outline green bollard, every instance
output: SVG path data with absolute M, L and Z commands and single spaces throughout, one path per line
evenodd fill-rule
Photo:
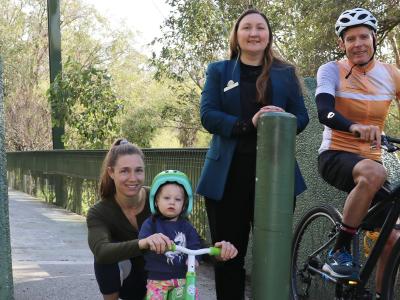
M 288 113 L 265 113 L 259 118 L 257 137 L 257 152 L 254 221 L 252 286 L 253 300 L 282 300 L 289 299 L 290 291 L 290 268 L 293 213 L 295 156 L 296 117 Z
M 0 299 L 5 299 L 9 300 L 13 299 L 13 287 L 12 266 L 11 253 L 10 238 L 9 221 L 8 198 L 8 189 L 6 173 L 6 156 L 4 138 L 5 140 L 4 111 L 3 91 L 2 70 L 2 62 L 0 58 Z

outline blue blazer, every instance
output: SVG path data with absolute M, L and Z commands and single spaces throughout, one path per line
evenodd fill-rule
M 235 122 L 239 120 L 241 115 L 240 90 L 240 63 L 237 59 L 215 62 L 210 64 L 207 69 L 205 86 L 202 92 L 200 113 L 202 124 L 206 130 L 213 134 L 209 150 L 208 150 L 197 188 L 197 193 L 211 199 L 218 200 L 222 198 L 228 173 L 237 142 L 237 139 L 231 137 L 231 132 Z M 297 133 L 300 133 L 306 126 L 309 120 L 307 111 L 305 107 L 303 96 L 297 82 L 294 69 L 292 66 L 281 64 L 273 64 L 270 70 L 270 75 L 272 86 L 272 104 L 281 108 L 297 117 Z M 296 161 L 295 174 L 295 194 L 296 196 L 307 188 Z M 230 81 L 232 81 L 229 85 L 231 89 L 224 91 Z M 232 83 L 239 83 L 236 87 Z

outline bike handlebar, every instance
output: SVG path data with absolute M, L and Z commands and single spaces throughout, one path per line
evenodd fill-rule
M 388 142 L 400 144 L 400 139 L 398 138 L 394 138 L 386 135 L 382 135 L 381 138 L 382 139 L 386 138 L 386 139 Z
M 395 138 L 385 135 L 381 135 L 381 144 L 383 149 L 388 152 L 391 153 L 395 152 L 400 150 L 400 147 L 398 146 L 393 144 L 393 143 L 400 144 L 400 140 L 399 138 Z M 360 133 L 355 131 L 354 136 L 359 137 L 360 137 Z
M 381 142 L 382 146 L 387 152 L 391 153 L 400 150 L 400 146 L 399 148 L 398 146 L 393 144 L 394 143 L 400 144 L 400 139 L 391 137 L 386 135 L 382 135 L 381 138 Z
M 173 243 L 169 249 L 171 251 L 178 251 L 184 253 L 184 254 L 193 255 L 198 256 L 196 255 L 208 254 L 214 256 L 219 256 L 221 253 L 221 248 L 213 247 L 205 248 L 201 249 L 193 250 L 174 244 Z

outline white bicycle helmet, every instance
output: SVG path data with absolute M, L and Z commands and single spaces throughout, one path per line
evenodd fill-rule
M 367 10 L 362 8 L 355 8 L 353 9 L 347 10 L 342 13 L 337 20 L 335 26 L 335 32 L 338 37 L 341 37 L 343 33 L 347 28 L 359 25 L 365 25 L 373 29 L 376 33 L 377 29 L 377 21 L 375 17 Z

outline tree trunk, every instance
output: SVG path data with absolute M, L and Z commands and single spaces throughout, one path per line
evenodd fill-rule
M 396 34 L 392 32 L 388 34 L 388 39 L 391 46 L 393 50 L 393 54 L 395 57 L 396 66 L 400 69 L 400 52 L 397 41 L 399 40 L 400 43 L 400 34 L 398 33 L 396 33 Z

